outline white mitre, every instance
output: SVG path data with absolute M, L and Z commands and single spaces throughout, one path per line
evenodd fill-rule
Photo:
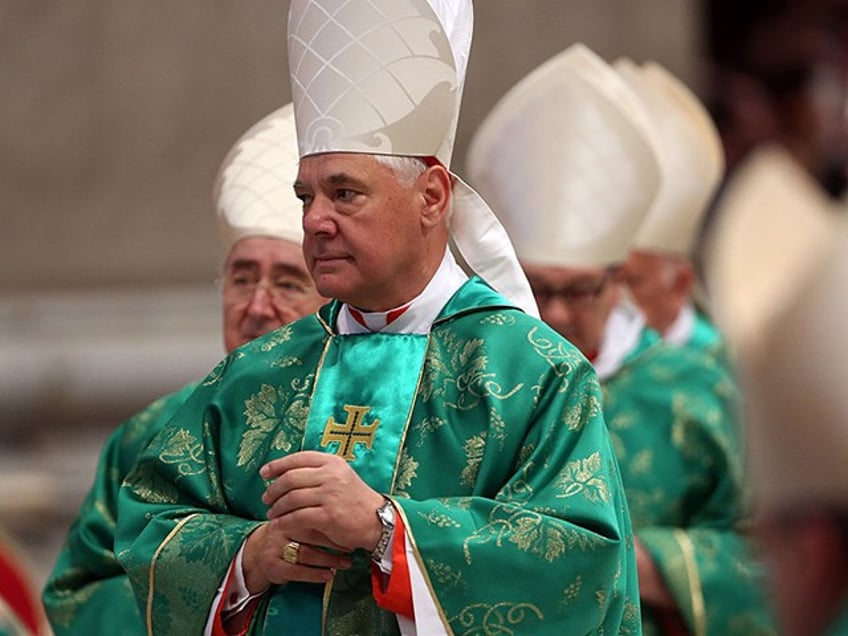
M 298 173 L 298 157 L 292 105 L 288 105 L 274 111 L 255 124 L 237 140 L 223 161 L 215 182 L 213 199 L 217 212 L 221 239 L 226 252 L 240 239 L 250 236 L 264 236 L 283 239 L 298 244 L 302 243 L 302 204 L 295 196 L 292 187 Z
M 631 243 L 660 186 L 661 174 L 650 125 L 636 97 L 612 68 L 586 47 L 577 43 L 541 65 L 506 93 L 476 131 L 469 150 L 467 167 L 469 179 L 494 208 L 508 231 L 520 258 L 527 263 L 574 267 L 603 266 L 623 261 Z
M 848 479 L 844 478 L 848 460 L 848 355 L 848 295 L 848 227 L 820 187 L 782 150 L 771 148 L 756 153 L 732 180 L 707 244 L 707 273 L 718 322 L 737 351 L 747 410 L 748 452 L 756 497 L 763 508 L 772 511 L 807 505 L 848 501 Z
M 291 0 L 288 27 L 288 52 L 300 157 L 325 152 L 344 152 L 435 158 L 449 169 L 456 132 L 463 86 L 473 30 L 473 10 L 470 0 Z M 483 200 L 455 175 L 450 226 L 451 240 L 459 261 L 528 313 L 538 316 L 538 310 L 507 234 Z
M 683 256 L 690 256 L 697 240 L 703 219 L 721 180 L 725 166 L 723 149 L 718 132 L 708 112 L 692 91 L 660 65 L 651 62 L 638 66 L 628 59 L 620 59 L 613 65 L 641 101 L 657 134 L 659 156 L 663 177 L 662 185 L 653 205 L 633 241 L 633 249 L 662 252 Z

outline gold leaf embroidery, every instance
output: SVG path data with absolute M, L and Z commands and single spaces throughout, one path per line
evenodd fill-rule
M 449 516 L 435 511 L 432 511 L 426 514 L 420 513 L 418 514 L 432 525 L 443 528 L 447 527 L 458 528 L 462 526 Z
M 442 335 L 437 343 L 429 349 L 421 384 L 421 395 L 423 400 L 440 399 L 446 407 L 458 410 L 469 410 L 475 408 L 485 396 L 503 400 L 508 399 L 518 392 L 524 385 L 520 383 L 508 390 L 504 389 L 497 380 L 497 373 L 487 371 L 488 360 L 483 339 L 460 340 L 454 333 L 447 332 Z
M 599 453 L 595 452 L 587 458 L 568 462 L 557 478 L 557 487 L 561 489 L 561 494 L 556 495 L 557 498 L 566 498 L 581 494 L 587 500 L 594 503 L 599 502 L 607 502 L 610 498 L 610 492 L 607 483 L 599 474 L 601 467 L 601 458 Z
M 173 504 L 178 502 L 177 490 L 174 485 L 161 477 L 159 473 L 154 470 L 150 463 L 136 464 L 135 470 L 127 477 L 125 485 L 143 501 L 158 504 Z
M 419 425 L 415 427 L 421 434 L 420 435 L 417 444 L 418 448 L 422 447 L 428 435 L 436 431 L 447 423 L 445 419 L 437 417 L 427 417 Z
M 266 352 L 270 351 L 276 347 L 291 340 L 292 336 L 292 330 L 290 325 L 285 325 L 271 332 L 257 343 L 262 352 Z
M 238 467 L 249 466 L 257 461 L 256 452 L 262 441 L 276 427 L 278 420 L 276 413 L 277 389 L 267 384 L 263 384 L 258 392 L 245 400 L 245 409 L 244 413 L 248 429 L 244 434 L 239 445 L 237 463 Z
M 485 325 L 495 325 L 499 326 L 508 325 L 512 325 L 516 322 L 514 314 L 500 313 L 494 313 L 484 317 L 484 318 L 480 320 L 480 324 Z
M 397 475 L 395 482 L 395 493 L 405 495 L 407 489 L 411 484 L 417 475 L 417 469 L 419 464 L 413 457 L 409 455 L 405 447 L 402 452 Z
M 184 476 L 203 474 L 206 470 L 206 466 L 203 460 L 202 453 L 203 447 L 201 441 L 187 430 L 179 428 L 167 433 L 162 443 L 158 458 L 163 464 L 176 465 L 179 475 Z
M 462 636 L 489 636 L 494 634 L 506 636 L 517 634 L 513 627 L 520 625 L 529 619 L 544 620 L 544 615 L 537 605 L 529 603 L 518 603 L 502 602 L 492 605 L 479 603 L 467 606 L 455 617 L 448 619 L 455 633 Z M 534 625 L 522 625 L 520 633 L 535 633 L 539 628 Z
M 562 605 L 567 605 L 578 598 L 582 588 L 583 580 L 581 575 L 577 575 L 574 581 L 570 584 L 566 586 L 563 592 L 563 598 Z
M 431 577 L 436 579 L 440 584 L 455 587 L 459 586 L 464 587 L 462 579 L 462 575 L 461 571 L 456 570 L 447 564 L 435 562 L 431 559 L 427 561 L 427 571 Z
M 463 448 L 467 458 L 466 465 L 462 470 L 460 476 L 460 484 L 467 487 L 473 487 L 476 480 L 483 457 L 486 446 L 486 433 L 484 432 L 480 435 L 474 436 L 466 441 Z

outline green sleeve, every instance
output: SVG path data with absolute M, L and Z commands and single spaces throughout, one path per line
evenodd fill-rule
M 122 481 L 131 470 L 142 450 L 194 390 L 196 383 L 191 383 L 180 390 L 156 401 L 121 424 L 108 438 L 100 454 L 93 484 L 67 534 L 63 547 L 43 592 L 42 598 L 49 621 L 56 636 L 90 633 L 144 634 L 144 630 L 128 578 L 116 558 L 114 550 L 118 492 Z

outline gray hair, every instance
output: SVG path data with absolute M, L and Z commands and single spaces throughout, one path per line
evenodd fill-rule
M 411 187 L 415 182 L 428 167 L 424 160 L 418 157 L 387 155 L 380 155 L 376 154 L 372 156 L 376 162 L 389 168 L 393 173 L 398 182 L 404 187 Z M 446 220 L 450 219 L 453 213 L 453 203 L 451 198 L 451 203 L 446 216 Z
M 416 157 L 403 156 L 383 155 L 374 154 L 373 158 L 379 163 L 390 169 L 394 174 L 399 183 L 405 187 L 411 187 L 422 173 L 426 170 L 427 166 L 423 159 Z

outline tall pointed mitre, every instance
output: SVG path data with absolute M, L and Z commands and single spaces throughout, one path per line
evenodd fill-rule
M 848 355 L 848 295 L 848 227 L 819 186 L 783 151 L 770 146 L 751 157 L 730 183 L 707 243 L 706 270 L 717 319 L 737 351 L 747 410 L 748 451 L 755 488 L 761 506 L 772 511 L 808 504 L 848 501 L 848 484 L 844 469 L 848 464 Z
M 690 256 L 697 240 L 703 219 L 722 177 L 725 165 L 723 149 L 718 132 L 710 116 L 698 98 L 687 86 L 658 64 L 649 63 L 639 66 L 627 59 L 619 59 L 614 66 L 643 104 L 656 133 L 660 161 L 663 177 L 661 188 L 633 242 L 634 249 Z
M 469 179 L 495 209 L 508 231 L 520 258 L 527 263 L 576 267 L 608 265 L 622 261 L 637 230 L 659 189 L 661 177 L 652 131 L 639 101 L 613 68 L 584 46 L 577 43 L 538 67 L 506 93 L 476 131 L 469 150 L 467 167 Z
M 292 187 L 297 175 L 298 157 L 292 104 L 287 105 L 274 111 L 255 124 L 237 140 L 225 158 L 218 172 L 213 192 L 213 199 L 218 216 L 220 237 L 227 252 L 236 241 L 249 236 L 264 236 L 283 239 L 300 244 L 302 240 L 302 204 L 295 196 Z
M 344 152 L 434 158 L 449 169 L 473 28 L 472 0 L 291 0 L 288 28 L 288 53 L 300 157 L 325 152 Z M 539 315 L 532 294 L 505 231 L 480 196 L 455 176 L 450 227 L 452 245 L 461 263 L 530 314 Z

